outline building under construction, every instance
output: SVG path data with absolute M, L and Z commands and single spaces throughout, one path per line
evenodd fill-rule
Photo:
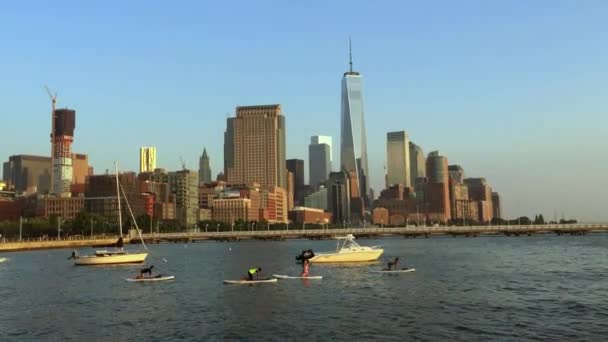
M 51 135 L 52 141 L 53 159 L 53 171 L 52 188 L 55 195 L 61 197 L 71 197 L 70 187 L 73 177 L 73 169 L 71 147 L 74 138 L 75 122 L 75 110 L 67 109 L 56 109 L 54 112 L 54 120 L 53 131 Z

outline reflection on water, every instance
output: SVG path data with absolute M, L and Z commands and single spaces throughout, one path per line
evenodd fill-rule
M 250 339 L 267 340 L 365 340 L 376 339 L 402 341 L 407 338 L 415 340 L 520 340 L 524 339 L 557 340 L 602 340 L 608 333 L 608 282 L 604 279 L 608 269 L 608 235 L 591 235 L 580 237 L 537 236 L 521 238 L 487 237 L 471 239 L 456 238 L 361 240 L 364 245 L 382 244 L 385 249 L 383 261 L 365 265 L 311 264 L 310 274 L 323 276 L 322 280 L 281 279 L 276 284 L 244 285 L 222 285 L 223 279 L 241 279 L 250 267 L 263 267 L 262 276 L 276 274 L 299 275 L 302 266 L 295 263 L 295 256 L 305 249 L 320 251 L 335 249 L 335 241 L 306 241 L 168 244 L 152 245 L 148 264 L 154 264 L 156 272 L 176 275 L 176 281 L 159 283 L 128 283 L 124 279 L 137 273 L 141 266 L 97 267 L 77 267 L 65 260 L 71 251 L 57 250 L 4 254 L 10 259 L 0 265 L 0 340 L 114 340 L 118 341 Z M 399 255 L 401 267 L 415 267 L 417 272 L 394 275 L 368 272 L 384 267 L 386 260 Z

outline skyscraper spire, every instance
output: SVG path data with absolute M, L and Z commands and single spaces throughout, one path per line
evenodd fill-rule
M 351 38 L 349 35 L 349 59 L 350 71 L 352 74 L 353 70 L 352 55 L 352 45 Z

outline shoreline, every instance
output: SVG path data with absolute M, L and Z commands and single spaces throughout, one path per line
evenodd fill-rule
M 500 236 L 512 237 L 542 235 L 567 235 L 576 236 L 608 232 L 608 225 L 580 225 L 574 225 L 514 226 L 438 227 L 365 228 L 326 229 L 312 230 L 251 231 L 161 233 L 143 234 L 144 241 L 149 244 L 168 243 L 189 243 L 206 241 L 235 242 L 245 240 L 280 241 L 300 239 L 317 240 L 324 240 L 347 234 L 353 234 L 359 238 L 414 238 Z M 119 237 L 103 237 L 86 239 L 48 240 L 13 242 L 0 242 L 0 254 L 14 252 L 38 250 L 79 248 L 103 248 L 112 247 Z M 132 234 L 131 238 L 127 237 L 123 238 L 125 245 L 130 244 L 137 245 L 141 242 Z

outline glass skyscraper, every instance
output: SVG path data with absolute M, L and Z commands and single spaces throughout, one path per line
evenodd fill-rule
M 352 55 L 351 53 L 350 66 L 350 71 L 344 73 L 342 81 L 341 104 L 341 130 L 340 161 L 341 169 L 348 172 L 355 172 L 359 183 L 358 185 L 365 204 L 369 205 L 369 196 L 370 192 L 368 163 L 366 141 L 366 136 L 362 90 L 362 76 L 357 72 L 353 71 L 352 66 Z

